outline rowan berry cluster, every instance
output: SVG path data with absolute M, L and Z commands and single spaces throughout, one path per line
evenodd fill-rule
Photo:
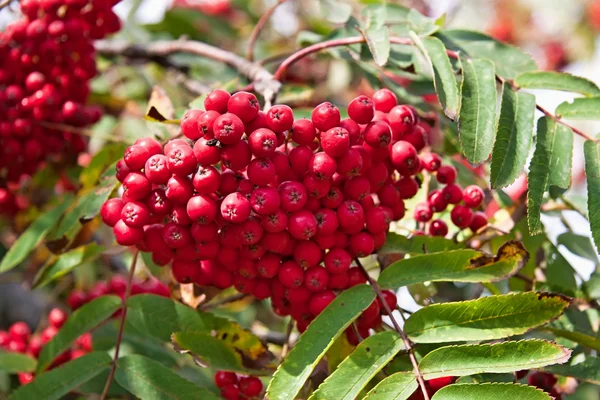
M 48 326 L 44 329 L 37 333 L 32 333 L 30 328 L 26 323 L 21 321 L 13 324 L 8 331 L 0 331 L 0 348 L 10 352 L 16 352 L 26 354 L 36 359 L 38 358 L 45 344 L 49 342 L 59 331 L 69 317 L 64 311 L 58 308 L 54 308 L 49 313 L 47 317 Z M 82 356 L 92 351 L 92 338 L 90 333 L 86 333 L 77 338 L 72 348 L 67 350 L 58 356 L 52 363 L 49 368 L 53 368 L 61 365 L 71 360 Z M 19 382 L 24 385 L 30 382 L 34 379 L 34 375 L 28 372 L 18 373 Z
M 216 385 L 220 390 L 221 396 L 226 400 L 243 400 L 257 397 L 263 391 L 263 384 L 257 377 L 251 376 L 242 376 L 233 372 L 223 371 L 218 371 L 215 375 L 214 380 Z
M 347 119 L 342 119 L 338 108 L 326 101 L 313 109 L 311 119 L 295 119 L 292 109 L 285 105 L 276 105 L 262 113 L 256 96 L 247 92 L 230 93 L 215 89 L 204 101 L 205 110 L 187 110 L 181 121 L 181 130 L 186 139 L 173 139 L 163 146 L 153 138 L 140 139 L 126 150 L 124 157 L 117 165 L 117 177 L 123 184 L 123 196 L 106 201 L 101 212 L 103 222 L 112 227 L 118 243 L 151 252 L 154 261 L 160 265 L 171 264 L 176 281 L 226 289 L 231 286 L 262 300 L 270 297 L 275 313 L 294 317 L 300 331 L 335 298 L 337 292 L 367 281 L 360 269 L 352 266 L 353 259 L 370 255 L 384 244 L 390 223 L 405 217 L 404 200 L 414 197 L 420 188 L 416 176 L 424 167 L 437 172 L 439 180 L 446 169 L 432 161 L 433 154 L 418 155 L 426 145 L 426 135 L 415 108 L 398 104 L 395 94 L 383 88 L 371 98 L 362 95 L 349 102 Z M 385 309 L 375 300 L 359 320 L 360 337 L 368 336 L 368 330 L 378 324 Z M 390 292 L 386 295 L 391 309 L 396 307 L 395 296 Z
M 67 303 L 73 311 L 80 307 L 101 296 L 112 294 L 124 298 L 127 286 L 127 280 L 125 276 L 121 275 L 113 275 L 109 281 L 100 281 L 96 282 L 92 289 L 88 292 L 78 289 L 72 290 L 67 298 Z M 133 280 L 131 290 L 131 296 L 139 294 L 152 294 L 165 297 L 170 297 L 170 291 L 167 285 L 152 277 L 144 281 L 140 280 Z
M 85 105 L 90 90 L 89 81 L 97 72 L 93 41 L 120 30 L 120 21 L 111 9 L 119 0 L 94 1 L 90 0 L 21 0 L 20 5 L 23 17 L 9 25 L 0 35 L 0 182 L 17 182 L 24 175 L 31 175 L 37 171 L 41 163 L 50 158 L 58 162 L 72 162 L 75 155 L 86 149 L 86 143 L 80 135 L 54 128 L 55 124 L 83 127 L 98 121 L 101 116 L 101 108 Z M 16 204 L 11 196 L 0 197 L 0 209 L 8 213 L 14 212 Z

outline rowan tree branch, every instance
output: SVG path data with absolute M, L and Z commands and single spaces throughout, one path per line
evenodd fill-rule
M 430 400 L 425 383 L 425 382 L 419 368 L 414 352 L 412 348 L 412 344 L 394 317 L 392 311 L 386 301 L 376 281 L 370 277 L 368 273 L 358 258 L 356 258 L 355 262 L 372 287 L 388 315 L 395 329 L 400 335 L 402 338 L 412 364 L 414 373 L 417 379 L 425 400 Z
M 108 392 L 113 380 L 117 368 L 117 364 L 126 319 L 127 309 L 127 301 L 130 295 L 133 280 L 135 273 L 135 269 L 139 253 L 139 250 L 136 250 L 133 257 L 130 267 L 126 290 L 122 300 L 121 315 L 113 359 L 111 366 L 110 372 L 100 399 L 103 400 L 107 399 Z

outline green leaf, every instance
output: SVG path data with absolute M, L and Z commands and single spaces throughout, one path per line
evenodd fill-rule
M 70 348 L 73 343 L 78 337 L 94 328 L 107 319 L 117 311 L 122 304 L 122 300 L 118 297 L 113 295 L 106 295 L 95 299 L 76 310 L 68 319 L 56 335 L 43 347 L 39 357 L 37 369 L 38 373 L 44 370 L 51 364 L 54 359 L 66 350 Z
M 543 231 L 540 217 L 544 194 L 552 184 L 565 189 L 570 185 L 573 141 L 573 135 L 570 129 L 561 124 L 557 123 L 548 117 L 543 117 L 538 120 L 536 147 L 530 164 L 528 182 L 528 224 L 531 235 L 535 235 Z
M 367 338 L 359 344 L 356 348 L 320 386 L 311 396 L 308 400 L 327 399 L 354 400 L 369 382 L 403 347 L 403 342 L 400 336 L 395 332 L 388 331 L 376 334 Z
M 519 74 L 537 69 L 535 62 L 531 56 L 527 54 L 517 47 L 509 45 L 494 39 L 489 36 L 479 32 L 464 30 L 443 30 L 436 34 L 450 50 L 462 51 L 472 58 L 490 59 L 495 65 L 496 73 L 500 76 L 507 79 L 515 79 Z
M 12 374 L 20 372 L 33 372 L 35 369 L 37 364 L 37 360 L 27 355 L 19 353 L 14 352 L 10 352 L 0 351 L 0 371 L 6 372 Z
M 420 13 L 415 9 L 411 8 L 407 15 L 407 19 L 410 29 L 416 33 L 421 36 L 427 36 L 431 35 L 439 30 L 440 26 L 436 20 L 427 17 Z
M 528 157 L 532 141 L 535 107 L 535 95 L 523 92 L 515 92 L 509 84 L 504 84 L 503 89 L 500 114 L 498 121 L 498 129 L 492 155 L 490 179 L 493 188 L 502 188 L 512 184 L 521 173 Z
M 434 76 L 434 85 L 440 102 L 446 115 L 452 120 L 456 120 L 459 112 L 460 104 L 460 99 L 458 85 L 448 56 L 444 45 L 439 39 L 432 37 L 421 39 L 412 31 L 410 36 L 419 50 L 423 53 L 428 60 L 433 70 Z
M 222 342 L 214 346 L 224 346 L 231 352 L 241 354 L 243 369 L 261 369 L 269 366 L 274 357 L 260 339 L 249 331 L 242 328 L 239 324 L 206 312 L 198 312 L 191 308 L 168 298 L 152 295 L 135 295 L 128 300 L 128 309 L 127 320 L 139 331 L 150 335 L 163 341 L 170 341 L 173 332 L 180 332 L 212 336 L 211 342 Z M 179 343 L 183 350 L 187 349 Z M 178 336 L 181 338 L 189 336 Z M 192 342 L 194 346 L 199 345 Z M 206 337 L 201 335 L 201 339 Z
M 406 322 L 405 331 L 411 340 L 417 343 L 431 343 L 498 339 L 521 334 L 546 323 L 560 316 L 570 303 L 570 298 L 555 294 L 528 292 L 505 295 L 491 296 L 469 301 L 444 303 L 436 304 L 423 308 L 414 313 Z
M 367 9 L 367 23 L 364 30 L 366 42 L 376 64 L 382 66 L 386 64 L 390 54 L 390 44 L 388 27 L 384 24 L 386 12 L 386 6 L 384 3 L 382 6 L 375 8 L 371 8 Z
M 379 250 L 379 254 L 410 253 L 419 254 L 440 252 L 444 251 L 457 249 L 462 247 L 462 245 L 451 240 L 440 237 L 420 236 L 414 236 L 410 238 L 393 232 L 389 232 L 386 239 L 386 242 L 383 247 Z
M 479 164 L 487 160 L 494 144 L 496 125 L 496 103 L 497 99 L 496 86 L 496 78 L 494 70 L 494 65 L 491 61 L 483 59 L 469 59 L 461 54 L 461 63 L 463 70 L 463 78 L 461 90 L 462 96 L 459 121 L 458 123 L 460 144 L 464 155 L 472 164 Z
M 407 400 L 418 387 L 415 376 L 414 376 L 413 372 L 398 372 L 391 375 L 380 382 L 370 391 L 368 393 L 364 400 Z
M 352 6 L 344 2 L 336 0 L 320 0 L 321 12 L 327 19 L 330 22 L 338 24 L 342 24 L 346 22 L 350 17 L 352 13 Z
M 488 400 L 551 400 L 552 398 L 543 391 L 534 387 L 520 384 L 498 383 L 486 383 L 484 384 L 456 384 L 444 387 L 437 392 L 432 398 L 432 400 L 479 400 L 483 399 Z
M 36 376 L 32 382 L 18 389 L 9 396 L 9 400 L 29 400 L 33 399 L 56 400 L 60 399 L 81 384 L 86 382 L 98 375 L 107 369 L 112 360 L 106 352 L 93 352 L 72 360 L 61 366 Z
M 557 237 L 557 245 L 562 245 L 566 247 L 570 252 L 574 254 L 592 261 L 598 263 L 598 256 L 590 239 L 589 236 L 579 235 L 572 232 L 565 232 Z
M 579 380 L 592 383 L 600 386 L 600 359 L 595 357 L 588 356 L 583 362 L 573 365 L 557 365 L 544 368 L 544 371 L 554 374 L 571 377 L 575 378 Z
M 522 88 L 531 89 L 543 89 L 563 91 L 578 93 L 587 96 L 600 96 L 600 88 L 590 80 L 564 72 L 550 71 L 534 71 L 521 74 L 515 80 L 516 85 Z
M 570 102 L 562 102 L 556 109 L 556 115 L 564 118 L 576 120 L 578 119 L 591 120 L 600 120 L 600 97 L 595 97 L 591 98 L 577 98 Z
M 585 170 L 587 181 L 588 203 L 588 214 L 593 238 L 597 249 L 600 248 L 600 143 L 588 140 L 584 144 Z
M 111 143 L 106 145 L 97 153 L 94 156 L 88 165 L 81 173 L 79 179 L 80 183 L 86 188 L 93 187 L 98 181 L 102 175 L 112 164 L 117 162 L 122 157 L 127 147 L 125 143 L 120 142 L 116 143 Z
M 352 322 L 365 309 L 375 300 L 375 294 L 369 285 L 358 285 L 342 292 L 315 320 L 313 320 L 288 355 L 280 365 L 274 375 L 267 390 L 266 398 L 279 399 L 293 399 L 298 393 L 316 365 L 336 339 Z
M 574 274 L 574 269 L 553 244 L 549 242 L 546 245 L 547 250 L 546 257 L 546 265 L 545 274 L 547 283 L 551 285 L 551 287 L 557 287 L 562 293 L 574 295 L 577 288 L 577 283 Z
M 40 269 L 34 279 L 34 287 L 37 288 L 42 287 L 55 280 L 65 275 L 81 265 L 86 264 L 94 260 L 100 256 L 104 250 L 104 247 L 100 246 L 94 242 L 87 245 L 81 246 L 52 259 Z
M 543 367 L 549 365 L 566 363 L 572 351 L 553 343 L 542 340 L 523 340 L 521 341 L 509 341 L 492 344 L 465 345 L 441 347 L 427 354 L 420 362 L 419 368 L 426 380 L 447 376 L 462 376 L 483 373 L 502 373 Z
M 58 222 L 67 208 L 72 204 L 74 197 L 69 195 L 62 199 L 59 204 L 39 215 L 31 225 L 24 231 L 2 259 L 0 266 L 0 273 L 5 272 L 15 267 L 25 259 L 31 251 L 40 245 L 48 233 Z
M 598 351 L 600 351 L 600 339 L 594 337 L 583 333 L 562 329 L 558 329 L 550 327 L 544 328 L 544 329 L 552 333 L 556 336 L 564 338 L 580 344 L 591 349 Z
M 502 280 L 517 273 L 527 262 L 529 258 L 529 254 L 520 242 L 508 242 L 500 247 L 496 256 L 490 256 L 482 252 L 470 249 L 455 250 L 415 256 L 397 261 L 383 270 L 378 279 L 379 284 L 384 288 L 395 289 L 412 284 L 433 281 L 478 282 L 486 282 Z
M 220 398 L 205 388 L 200 387 L 179 375 L 172 370 L 149 358 L 138 355 L 129 355 L 119 359 L 115 376 L 116 381 L 123 387 L 138 398 L 146 400 L 156 400 L 171 399 L 175 400 L 194 399 L 218 400 Z

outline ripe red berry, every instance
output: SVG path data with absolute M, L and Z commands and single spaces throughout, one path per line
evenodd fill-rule
M 150 153 L 148 149 L 142 146 L 134 144 L 126 149 L 124 156 L 124 160 L 128 167 L 133 171 L 138 171 L 145 167 L 144 166 L 147 160 L 150 156 Z
M 441 212 L 445 210 L 448 204 L 448 202 L 440 189 L 435 189 L 430 192 L 428 196 L 428 202 L 431 208 L 435 212 Z
M 251 93 L 241 91 L 232 95 L 228 102 L 228 109 L 229 113 L 232 113 L 239 117 L 243 122 L 249 122 L 253 120 L 258 114 L 260 107 L 259 103 L 255 95 Z
M 374 106 L 373 101 L 366 96 L 360 95 L 354 99 L 349 103 L 348 110 L 348 114 L 350 118 L 359 124 L 367 124 L 371 122 L 374 116 Z
M 480 206 L 483 201 L 484 195 L 483 190 L 479 187 L 475 185 L 470 185 L 464 189 L 463 194 L 463 198 L 466 206 L 472 208 L 476 208 Z
M 304 280 L 304 271 L 302 267 L 295 261 L 288 261 L 280 265 L 278 273 L 278 279 L 285 287 L 290 288 L 296 288 L 301 286 Z
M 318 265 L 320 262 L 322 257 L 322 253 L 320 248 L 315 242 L 311 241 L 301 241 L 297 243 L 294 249 L 293 256 L 297 263 L 299 263 L 301 267 L 306 268 Z
M 361 232 L 350 236 L 348 244 L 348 249 L 350 253 L 354 257 L 365 257 L 369 255 L 373 252 L 375 248 L 375 244 L 372 236 L 365 232 Z
M 425 153 L 421 155 L 421 162 L 423 163 L 423 167 L 429 172 L 433 172 L 437 171 L 440 167 L 442 163 L 442 159 L 441 158 L 438 154 L 434 153 Z
M 454 184 L 450 184 L 445 186 L 442 190 L 443 196 L 447 203 L 452 204 L 456 204 L 460 203 L 463 199 L 463 192 L 460 186 Z
M 57 328 L 61 328 L 62 326 L 66 321 L 68 317 L 66 313 L 62 310 L 58 308 L 54 308 L 49 312 L 48 316 L 48 320 L 49 324 Z
M 306 119 L 297 119 L 293 124 L 290 132 L 292 140 L 300 145 L 307 145 L 311 144 L 314 140 L 316 136 L 316 132 L 315 128 L 313 124 L 310 120 Z
M 437 172 L 437 181 L 443 184 L 451 184 L 455 183 L 457 175 L 457 171 L 455 167 L 447 165 L 444 165 L 439 168 Z
M 411 131 L 418 122 L 418 116 L 416 111 L 413 107 L 406 105 L 399 105 L 394 107 L 389 111 L 388 120 L 393 133 L 396 140 L 400 139 L 405 134 Z
M 451 212 L 451 219 L 454 224 L 458 227 L 462 229 L 469 227 L 473 219 L 473 214 L 470 208 L 460 205 L 456 205 Z
M 143 238 L 143 230 L 139 228 L 134 228 L 127 225 L 123 220 L 119 220 L 113 227 L 113 232 L 115 236 L 117 243 L 123 246 L 132 246 L 138 244 Z
M 350 267 L 352 260 L 351 255 L 345 250 L 341 248 L 333 248 L 326 254 L 324 260 L 324 264 L 327 270 L 332 274 L 339 274 L 347 272 Z
M 304 285 L 309 291 L 314 292 L 319 292 L 327 288 L 329 279 L 329 275 L 326 269 L 317 265 L 316 267 L 312 267 L 306 270 L 304 274 Z
M 251 211 L 251 206 L 249 201 L 246 197 L 239 193 L 235 192 L 230 194 L 226 196 L 221 204 L 220 208 L 222 217 L 226 220 L 232 222 L 238 223 L 243 222 L 249 218 Z
M 234 171 L 238 171 L 242 170 L 249 164 L 252 155 L 248 143 L 245 141 L 239 141 L 232 145 L 228 145 L 222 147 L 221 153 L 221 159 L 224 166 Z
M 266 114 L 266 121 L 269 128 L 270 129 L 275 132 L 280 133 L 287 131 L 292 128 L 294 121 L 294 117 L 292 109 L 286 105 L 275 105 L 268 110 Z
M 216 119 L 213 126 L 213 132 L 216 139 L 221 143 L 225 145 L 233 145 L 240 141 L 245 129 L 242 120 L 237 116 L 231 113 L 225 113 Z
M 210 111 L 210 110 L 203 113 L 198 119 L 198 125 L 199 129 L 203 134 L 203 138 L 206 140 L 212 139 L 214 136 L 213 127 L 214 129 L 214 124 L 216 120 L 221 114 L 215 111 Z
M 416 221 L 421 222 L 425 222 L 430 221 L 433 216 L 433 211 L 430 206 L 429 203 L 420 203 L 415 206 L 414 213 L 414 217 Z
M 307 202 L 308 196 L 305 187 L 301 183 L 294 181 L 286 181 L 279 185 L 278 189 L 281 201 L 281 207 L 283 211 L 290 212 L 295 212 L 301 210 Z
M 138 172 L 130 172 L 125 178 L 123 182 L 123 187 L 126 195 L 129 199 L 134 200 L 142 200 L 150 193 L 151 189 L 151 184 L 147 178 L 142 174 Z
M 221 159 L 221 154 L 220 150 L 217 146 L 208 145 L 209 141 L 205 138 L 201 138 L 194 143 L 193 151 L 194 155 L 198 164 L 207 166 L 217 164 Z
M 227 385 L 222 387 L 220 391 L 220 395 L 226 400 L 240 400 L 241 398 L 240 391 L 237 385 Z
M 438 219 L 431 221 L 429 228 L 429 234 L 432 236 L 439 236 L 443 237 L 447 235 L 448 233 L 448 228 L 447 224 L 443 221 Z
M 390 128 L 388 124 L 382 121 L 376 121 L 369 123 L 364 131 L 364 138 L 366 143 L 370 146 L 374 148 L 384 148 L 388 147 L 392 140 L 392 136 Z
M 227 91 L 221 89 L 217 89 L 208 94 L 204 101 L 205 110 L 209 111 L 212 110 L 217 112 L 220 114 L 227 112 L 228 102 L 231 96 Z
M 317 316 L 334 300 L 336 296 L 334 292 L 329 290 L 326 290 L 321 292 L 313 294 L 310 299 L 309 304 L 309 310 L 312 315 Z
M 390 155 L 392 163 L 401 175 L 406 176 L 410 176 L 416 174 L 420 168 L 420 160 L 418 156 L 417 151 L 413 145 L 404 141 L 398 141 L 392 146 Z
M 377 91 L 373 94 L 373 101 L 375 109 L 376 110 L 386 113 L 390 112 L 391 109 L 397 105 L 397 98 L 395 94 L 388 89 L 384 88 Z
M 419 184 L 416 179 L 409 177 L 404 177 L 395 183 L 395 185 L 398 190 L 401 199 L 410 199 L 414 197 L 418 192 L 419 188 Z
M 346 152 L 347 152 L 350 146 L 350 139 L 348 131 L 343 128 L 339 127 L 335 127 L 325 131 L 321 131 L 321 145 L 324 151 L 329 155 L 333 157 L 337 157 L 342 156 Z
M 204 136 L 204 132 L 200 126 L 199 121 L 200 118 L 204 112 L 203 110 L 191 109 L 186 111 L 180 121 L 180 128 L 184 136 L 191 140 L 196 140 Z
M 334 105 L 329 102 L 325 102 L 320 104 L 312 111 L 311 118 L 313 124 L 315 128 L 322 132 L 324 132 L 338 126 L 340 123 L 340 113 L 338 109 Z
M 12 341 L 18 341 L 27 342 L 29 337 L 31 334 L 31 330 L 26 323 L 21 321 L 15 323 L 9 327 L 8 333 Z
M 488 225 L 488 219 L 485 213 L 479 211 L 474 213 L 473 214 L 473 218 L 469 227 L 473 232 L 476 232 Z
M 263 385 L 261 381 L 256 377 L 249 376 L 251 377 L 247 377 L 241 378 L 239 382 L 239 386 L 241 393 L 249 397 L 257 396 L 261 393 L 263 389 Z
M 119 198 L 114 198 L 106 201 L 102 206 L 100 214 L 103 221 L 107 226 L 113 227 L 121 218 L 121 212 L 124 206 L 124 202 Z
M 310 212 L 306 210 L 301 210 L 290 215 L 288 222 L 288 230 L 291 235 L 295 238 L 301 240 L 308 240 L 316 234 L 317 230 L 317 221 L 314 215 Z
M 251 151 L 254 156 L 259 157 L 269 157 L 273 155 L 275 151 L 278 146 L 277 140 L 277 136 L 271 129 L 261 128 L 256 130 L 251 133 L 248 139 L 248 143 Z

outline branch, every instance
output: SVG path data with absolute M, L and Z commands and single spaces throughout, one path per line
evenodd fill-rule
M 121 316 L 115 349 L 114 356 L 112 363 L 110 372 L 100 399 L 105 400 L 107 397 L 108 391 L 112 383 L 117 368 L 117 364 L 125 323 L 127 311 L 127 301 L 130 295 L 137 259 L 139 254 L 139 250 L 136 250 L 134 254 L 130 268 L 126 290 L 126 291 L 122 300 Z
M 413 366 L 414 373 L 417 379 L 425 400 L 429 400 L 429 396 L 425 384 L 423 377 L 419 369 L 418 364 L 412 348 L 412 344 L 394 317 L 376 281 L 371 278 L 357 257 L 355 261 L 357 265 L 361 270 L 363 274 L 371 285 L 384 308 L 390 318 L 395 329 L 403 339 L 405 347 L 409 354 L 409 357 Z
M 98 53 L 108 57 L 123 56 L 130 58 L 155 59 L 159 57 L 167 57 L 174 54 L 181 53 L 193 54 L 227 64 L 252 81 L 254 90 L 261 94 L 269 101 L 279 90 L 281 83 L 274 79 L 273 75 L 260 64 L 251 62 L 231 52 L 202 42 L 183 39 L 171 41 L 158 41 L 142 44 L 137 44 L 120 41 L 99 40 L 94 43 Z
M 254 46 L 257 39 L 265 25 L 268 21 L 278 6 L 288 0 L 279 0 L 263 14 L 257 23 L 250 36 L 247 50 L 246 57 L 249 61 L 254 61 Z

